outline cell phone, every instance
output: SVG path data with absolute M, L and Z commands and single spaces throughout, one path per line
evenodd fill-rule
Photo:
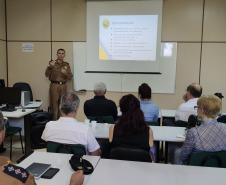
M 54 177 L 55 175 L 59 170 L 58 168 L 49 168 L 41 177 L 41 178 L 50 179 Z

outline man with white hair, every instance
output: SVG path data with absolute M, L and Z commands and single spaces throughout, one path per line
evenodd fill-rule
M 84 145 L 86 149 L 90 155 L 100 155 L 101 151 L 100 152 L 100 147 L 95 138 L 91 130 L 88 125 L 79 122 L 75 119 L 79 105 L 80 101 L 77 95 L 73 92 L 69 92 L 64 95 L 61 98 L 60 106 L 60 110 L 62 115 L 57 121 L 51 121 L 47 123 L 42 135 L 42 139 L 46 141 L 50 141 L 59 143 L 68 144 L 79 144 Z
M 102 82 L 98 82 L 100 83 L 96 83 L 94 87 L 94 93 L 95 95 L 93 99 L 87 100 L 84 104 L 84 112 L 87 117 L 104 116 L 112 116 L 116 121 L 117 117 L 117 108 L 115 103 L 111 100 L 105 98 L 106 90 L 106 85 Z

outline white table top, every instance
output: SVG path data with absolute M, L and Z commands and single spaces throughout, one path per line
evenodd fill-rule
M 159 115 L 161 117 L 169 117 L 174 118 L 175 116 L 176 110 L 174 109 L 161 109 Z
M 161 141 L 178 142 L 183 142 L 185 138 L 185 129 L 184 127 L 180 127 L 162 126 L 151 126 L 152 131 L 153 129 L 154 140 L 157 141 Z M 109 127 L 112 125 L 110 124 L 106 124 L 98 123 L 97 122 L 95 127 L 92 127 L 92 124 L 94 123 L 90 123 L 92 131 L 93 131 L 95 137 L 98 138 L 109 138 Z
M 197 167 L 192 166 L 174 165 L 162 164 L 137 162 L 125 161 L 102 159 L 100 159 L 96 168 L 90 178 L 87 185 L 149 185 L 153 184 L 160 185 L 214 185 L 212 184 L 221 185 L 225 185 L 226 170 L 221 168 Z
M 175 116 L 176 110 L 174 109 L 160 109 L 159 112 L 159 118 L 163 117 L 167 117 L 174 118 Z M 118 110 L 118 116 L 121 116 L 122 113 L 121 112 L 119 106 L 117 110 Z
M 29 104 L 23 107 L 27 109 L 28 108 L 38 108 L 42 105 L 42 101 L 33 101 L 29 102 Z
M 160 141 L 177 142 L 184 142 L 185 138 L 185 128 L 183 127 L 179 127 L 163 126 L 151 126 L 152 131 L 153 129 L 154 140 L 156 141 Z
M 55 168 L 59 168 L 61 170 L 51 179 L 45 179 L 41 178 L 37 180 L 36 181 L 37 185 L 69 185 L 70 179 L 73 172 L 74 172 L 69 163 L 69 159 L 70 159 L 72 155 L 70 154 L 49 153 L 47 152 L 34 152 L 34 153 L 20 163 L 18 165 L 24 168 L 28 167 L 31 163 L 35 162 L 51 164 L 51 167 Z M 100 158 L 101 157 L 95 156 L 87 156 L 87 155 L 82 158 L 86 159 L 91 162 L 95 168 L 97 164 Z M 90 176 L 85 176 L 85 180 L 84 184 L 86 184 L 87 183 Z
M 8 112 L 2 111 L 4 117 L 11 118 L 20 118 L 25 116 L 26 115 L 36 111 L 36 109 L 25 109 L 23 112 L 22 109 L 17 109 L 17 110 L 12 112 Z
M 19 118 L 24 117 L 24 116 L 33 112 L 35 112 L 36 108 L 38 108 L 42 105 L 42 101 L 33 101 L 28 104 L 29 105 L 24 106 L 24 109 L 20 108 L 22 107 L 18 107 L 17 106 L 16 111 L 11 112 L 3 111 L 2 112 L 4 117 L 11 118 Z

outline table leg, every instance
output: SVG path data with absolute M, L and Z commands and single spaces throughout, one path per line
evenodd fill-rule
M 25 155 L 26 155 L 30 154 L 32 150 L 31 147 L 31 120 L 30 115 L 26 115 L 24 118 L 24 132 L 25 148 Z
M 2 153 L 6 151 L 6 148 L 4 148 L 4 144 L 2 143 L 0 146 L 0 153 Z
M 165 142 L 165 150 L 164 154 L 165 158 L 165 161 L 164 161 L 166 165 L 168 162 L 168 142 Z
M 160 159 L 160 142 L 159 141 L 155 141 L 154 144 L 154 145 L 156 149 L 156 161 L 155 162 L 159 163 Z

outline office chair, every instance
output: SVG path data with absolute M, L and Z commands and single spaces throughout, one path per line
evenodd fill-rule
M 6 130 L 6 137 L 10 137 L 10 159 L 12 159 L 12 146 L 13 136 L 14 136 L 18 133 L 19 133 L 21 145 L 23 155 L 24 153 L 23 142 L 21 133 L 22 129 L 23 128 L 18 127 L 10 126 L 8 121 L 6 120 L 5 128 Z
M 45 141 L 41 139 L 42 134 L 47 122 L 51 121 L 52 119 L 52 114 L 48 112 L 35 112 L 30 115 L 31 121 L 31 148 L 33 149 L 37 149 L 44 148 L 46 147 L 46 143 Z
M 148 126 L 160 126 L 160 122 L 156 121 L 145 121 Z
M 187 122 L 185 121 L 179 120 L 175 121 L 175 126 L 180 127 L 186 127 L 188 129 L 192 128 L 196 126 L 199 126 L 201 123 L 198 119 L 196 115 L 191 114 L 189 117 Z
M 88 119 L 91 121 L 97 121 L 99 123 L 114 123 L 114 119 L 113 116 L 88 116 Z
M 176 120 L 178 121 L 175 121 L 175 126 L 178 127 L 187 127 L 188 126 L 188 122 L 180 120 Z
M 59 153 L 74 154 L 80 156 L 86 155 L 86 150 L 84 145 L 78 144 L 68 144 L 60 143 L 49 141 L 47 143 L 47 152 Z
M 146 151 L 141 149 L 137 149 L 124 147 L 114 147 L 116 148 L 112 148 L 110 152 L 110 158 L 113 159 L 124 160 L 133 161 L 148 162 L 152 162 L 151 156 L 150 156 L 149 152 Z
M 226 123 L 226 115 L 223 115 L 217 118 L 217 121 L 222 123 Z
M 202 151 L 204 152 L 198 152 L 192 153 L 188 162 L 188 165 L 199 166 L 216 167 L 226 168 L 226 151 L 210 152 L 206 152 Z
M 30 93 L 30 101 L 33 101 L 33 95 L 32 90 L 29 84 L 25 82 L 18 82 L 16 83 L 12 86 L 18 88 L 22 91 L 29 91 Z

